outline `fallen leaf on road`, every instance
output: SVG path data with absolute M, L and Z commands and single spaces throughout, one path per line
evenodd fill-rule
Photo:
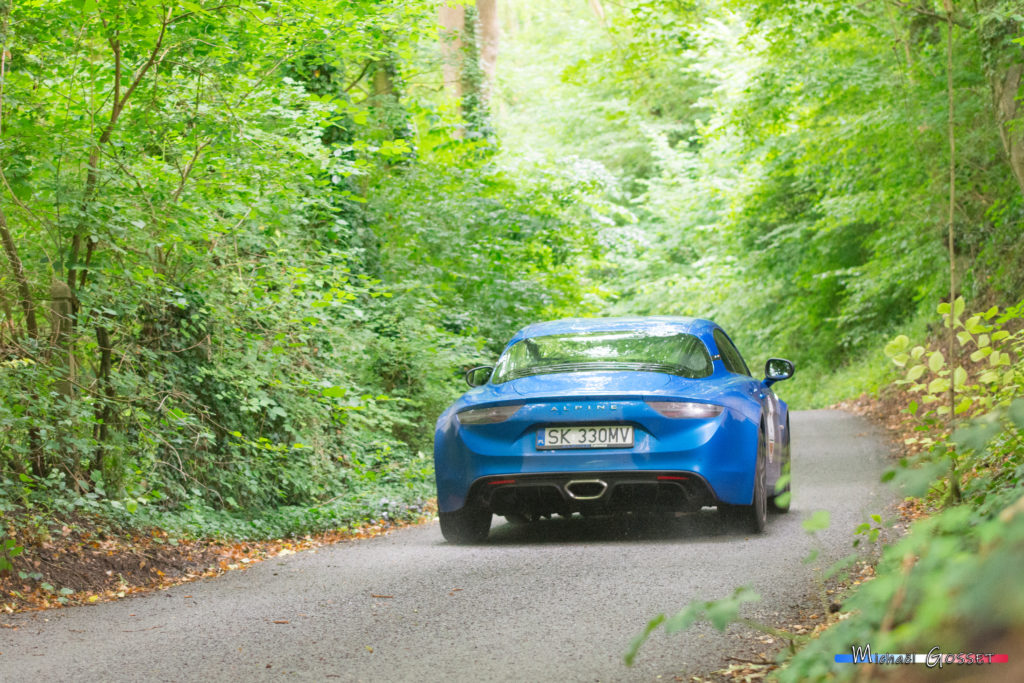
M 291 623 L 287 620 L 276 620 L 272 622 L 275 624 L 287 624 Z
M 371 597 L 376 598 L 389 599 L 394 597 L 393 595 L 377 594 L 371 594 Z

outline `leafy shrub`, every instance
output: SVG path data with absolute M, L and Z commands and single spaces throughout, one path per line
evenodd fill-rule
M 905 376 L 899 383 L 913 397 L 907 410 L 918 418 L 920 435 L 909 438 L 909 444 L 921 451 L 887 476 L 902 481 L 912 495 L 924 495 L 939 509 L 928 518 L 914 522 L 904 537 L 884 549 L 875 578 L 861 585 L 843 605 L 849 616 L 806 645 L 779 674 L 780 681 L 849 680 L 859 673 L 856 667 L 832 664 L 834 654 L 851 652 L 851 647 L 869 645 L 873 652 L 927 652 L 938 645 L 943 652 L 989 651 L 1024 625 L 1024 602 L 1019 591 L 1010 590 L 1024 560 L 1024 397 L 1024 304 L 1001 311 L 997 308 L 964 318 L 964 305 L 961 300 L 939 306 L 946 327 L 955 333 L 960 353 L 952 360 L 939 349 L 913 345 L 907 337 L 896 337 L 885 350 Z

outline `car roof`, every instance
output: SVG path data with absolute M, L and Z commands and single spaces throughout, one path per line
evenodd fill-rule
M 640 330 L 653 333 L 688 333 L 703 337 L 709 335 L 718 325 L 706 319 L 676 316 L 633 316 L 631 317 L 569 318 L 532 324 L 518 331 L 509 342 L 509 346 L 525 338 L 559 334 L 609 331 Z

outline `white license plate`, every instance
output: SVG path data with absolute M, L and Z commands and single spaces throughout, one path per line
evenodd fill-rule
M 536 448 L 541 449 L 615 448 L 633 447 L 634 443 L 634 430 L 633 426 L 613 425 L 582 425 L 565 427 L 548 427 L 538 430 L 536 438 Z

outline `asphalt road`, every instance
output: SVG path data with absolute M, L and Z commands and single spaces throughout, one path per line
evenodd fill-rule
M 793 413 L 793 509 L 788 515 L 771 515 L 765 535 L 753 536 L 722 525 L 710 508 L 659 529 L 601 520 L 556 520 L 519 528 L 495 522 L 488 545 L 455 547 L 443 542 L 437 523 L 273 560 L 218 578 L 123 601 L 1 618 L 18 629 L 0 629 L 0 681 L 145 681 L 300 680 L 385 681 L 649 681 L 716 670 L 751 640 L 734 627 L 722 635 L 705 624 L 673 637 L 658 631 L 630 669 L 621 660 L 629 640 L 656 614 L 676 612 L 692 600 L 723 597 L 742 585 L 751 585 L 764 597 L 744 614 L 772 623 L 785 623 L 815 594 L 815 566 L 850 553 L 853 528 L 869 514 L 881 510 L 892 495 L 878 482 L 889 450 L 880 431 L 859 417 L 832 410 Z M 830 510 L 832 525 L 813 543 L 800 523 L 816 509 Z M 823 559 L 810 566 L 802 562 L 816 543 Z

